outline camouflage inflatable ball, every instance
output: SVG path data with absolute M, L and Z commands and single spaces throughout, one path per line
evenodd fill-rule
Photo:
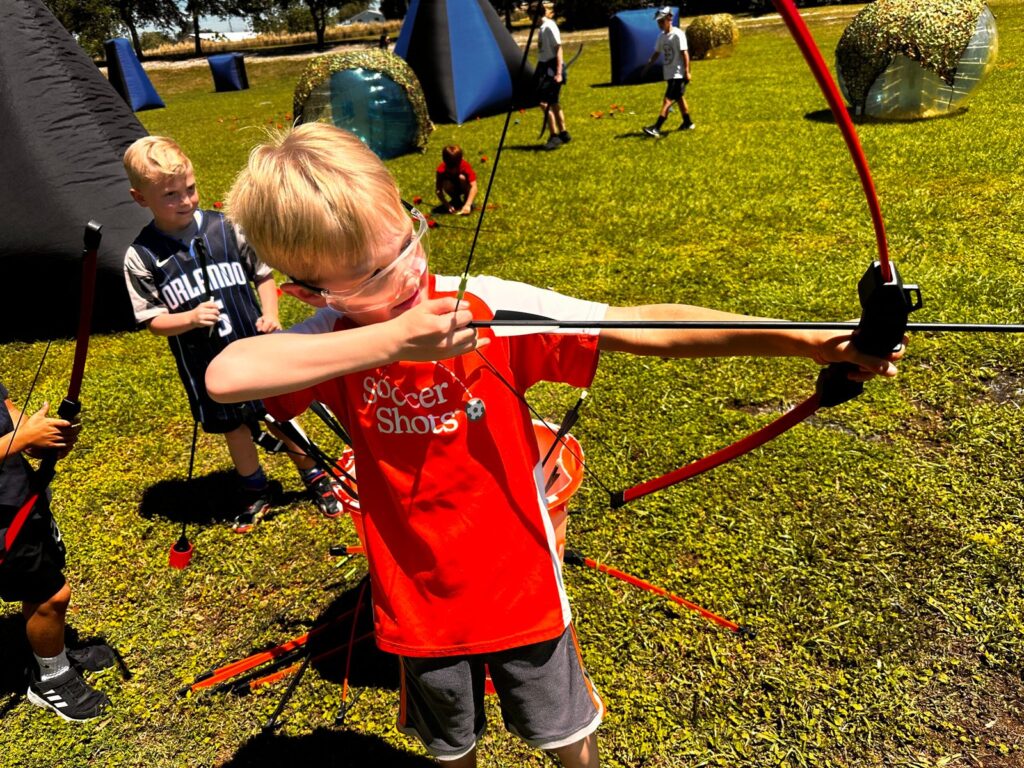
M 844 32 L 836 48 L 836 67 L 840 88 L 856 115 L 902 120 L 932 117 L 950 113 L 962 108 L 992 68 L 997 55 L 998 41 L 994 18 L 982 0 L 877 0 L 860 11 Z
M 350 131 L 355 134 L 383 160 L 416 150 L 424 151 L 433 128 L 419 81 L 406 62 L 392 53 L 379 49 L 368 49 L 348 53 L 325 55 L 312 60 L 300 76 L 294 92 L 294 115 L 297 123 L 322 121 Z

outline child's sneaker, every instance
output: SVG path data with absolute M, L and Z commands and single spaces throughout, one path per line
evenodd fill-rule
M 660 130 L 656 126 L 651 125 L 643 128 L 643 132 L 648 136 L 655 138 L 660 138 L 661 134 Z
M 245 490 L 241 493 L 245 499 L 245 508 L 235 519 L 232 524 L 232 530 L 237 533 L 245 534 L 251 531 L 267 515 L 273 504 L 275 496 L 275 483 L 270 481 L 264 489 L 257 491 L 249 491 Z
M 695 122 L 689 120 L 681 124 L 680 130 L 692 130 L 696 128 Z
M 38 681 L 38 672 L 31 672 L 27 695 L 28 700 L 35 705 L 50 709 L 63 719 L 72 722 L 84 722 L 102 715 L 111 702 L 107 695 L 90 687 L 73 667 L 55 678 L 42 682 Z
M 80 671 L 99 672 L 108 669 L 114 665 L 116 660 L 113 650 L 107 644 L 99 643 L 80 648 L 67 650 L 67 656 L 73 667 Z
M 571 137 L 568 131 L 563 131 L 557 135 L 563 144 L 568 144 L 571 140 Z
M 335 491 L 335 483 L 326 472 L 321 471 L 305 482 L 308 492 L 323 515 L 329 518 L 336 518 L 345 511 Z
M 550 151 L 554 150 L 562 146 L 563 142 L 557 135 L 551 135 L 543 147 L 544 150 Z

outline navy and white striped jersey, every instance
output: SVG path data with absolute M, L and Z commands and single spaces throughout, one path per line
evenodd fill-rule
M 220 320 L 216 326 L 197 328 L 168 338 L 194 417 L 202 423 L 240 419 L 240 407 L 215 403 L 206 394 L 205 371 L 213 357 L 231 342 L 258 334 L 256 322 L 262 313 L 251 285 L 272 277 L 271 269 L 260 262 L 239 231 L 218 212 L 196 210 L 193 225 L 176 237 L 158 230 L 152 222 L 142 230 L 126 253 L 124 267 L 127 286 L 137 322 L 147 323 L 160 314 L 185 312 L 212 298 L 220 308 Z M 204 270 L 194 244 L 198 238 L 203 238 L 209 257 Z M 263 411 L 259 402 L 251 404 Z

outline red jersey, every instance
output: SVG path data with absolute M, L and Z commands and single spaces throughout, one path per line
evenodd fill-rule
M 411 656 L 437 656 L 496 651 L 559 637 L 570 619 L 554 534 L 545 506 L 540 460 L 529 411 L 475 352 L 435 363 L 400 362 L 327 381 L 306 390 L 265 400 L 272 415 L 285 420 L 303 411 L 314 398 L 327 404 L 345 425 L 353 441 L 372 590 L 377 641 L 381 650 Z M 598 354 L 596 333 L 548 329 L 541 333 L 502 337 L 482 329 L 493 341 L 480 352 L 520 394 L 542 379 L 587 387 L 595 374 Z M 465 298 L 477 319 L 489 319 L 500 309 L 584 320 L 602 319 L 606 306 L 495 278 L 470 278 Z M 323 332 L 351 327 L 343 315 L 323 309 L 292 332 Z M 431 298 L 456 294 L 458 278 L 432 277 Z M 484 417 L 472 421 L 465 410 L 470 400 L 483 402 Z
M 436 172 L 439 180 L 442 178 L 448 178 L 456 182 L 460 175 L 465 175 L 469 183 L 476 182 L 476 174 L 468 162 L 462 158 L 457 168 L 450 168 L 444 163 L 439 165 Z

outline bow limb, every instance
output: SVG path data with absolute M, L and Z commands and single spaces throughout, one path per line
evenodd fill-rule
M 860 351 L 880 357 L 887 356 L 901 344 L 907 327 L 909 313 L 923 306 L 920 291 L 916 285 L 904 285 L 894 265 L 890 262 L 888 244 L 880 203 L 868 163 L 851 118 L 836 84 L 815 42 L 792 0 L 773 0 L 773 4 L 785 23 L 812 72 L 842 134 L 858 173 L 872 219 L 879 259 L 870 266 L 858 284 L 858 293 L 862 309 L 862 317 L 852 342 Z M 821 406 L 826 407 L 844 402 L 860 394 L 864 386 L 860 383 L 850 381 L 848 377 L 854 366 L 844 363 L 830 365 L 819 375 L 817 388 L 822 397 Z
M 792 0 L 772 0 L 807 62 L 830 108 L 856 167 L 867 201 L 875 233 L 878 258 L 867 270 L 857 285 L 862 315 L 851 341 L 860 351 L 880 357 L 886 357 L 901 344 L 908 324 L 908 315 L 923 304 L 918 286 L 905 286 L 890 259 L 881 208 L 871 173 L 856 131 L 837 87 L 811 35 Z M 850 363 L 833 363 L 820 372 L 813 395 L 761 429 L 710 455 L 656 478 L 612 494 L 610 501 L 613 508 L 695 476 L 745 454 L 782 434 L 812 415 L 820 408 L 840 404 L 859 395 L 863 390 L 863 384 L 848 377 L 857 367 Z
M 74 358 L 66 395 L 58 408 L 58 416 L 68 421 L 76 421 L 81 410 L 80 395 L 88 349 L 94 303 L 95 281 L 98 263 L 98 250 L 101 238 L 101 224 L 91 220 L 85 227 L 82 267 L 79 317 L 76 337 Z M 55 468 L 58 460 L 58 452 L 52 449 L 46 451 L 31 480 L 29 497 L 19 509 L 5 533 L 0 552 L 0 564 L 12 548 L 22 527 L 34 508 L 40 496 L 44 493 L 56 474 Z
M 810 32 L 792 0 L 771 0 L 785 23 L 812 72 L 842 134 L 857 170 L 869 209 L 874 229 L 879 260 L 884 280 L 888 283 L 892 278 L 887 237 L 879 199 L 868 163 L 854 125 L 837 86 Z

